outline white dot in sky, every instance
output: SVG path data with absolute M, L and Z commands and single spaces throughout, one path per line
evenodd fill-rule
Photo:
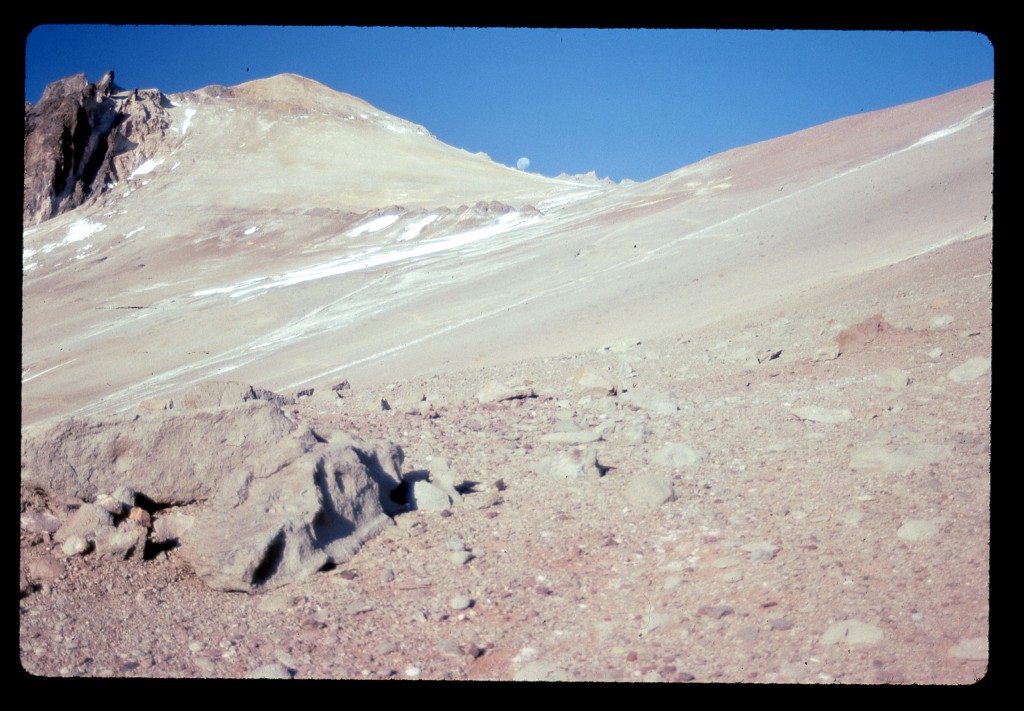
M 524 171 L 529 167 L 530 163 L 530 159 L 524 156 L 517 161 L 516 165 L 519 170 Z

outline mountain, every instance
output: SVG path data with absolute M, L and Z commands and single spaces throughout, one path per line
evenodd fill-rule
M 216 86 L 165 97 L 159 141 L 129 153 L 134 162 L 90 204 L 24 230 L 23 416 L 28 420 L 53 414 L 118 408 L 196 380 L 227 374 L 274 388 L 294 388 L 341 376 L 370 383 L 483 363 L 588 348 L 629 336 L 678 332 L 738 311 L 790 299 L 823 281 L 852 277 L 991 230 L 991 83 L 894 109 L 866 114 L 715 156 L 643 184 L 613 186 L 544 178 L 444 145 L 423 129 L 307 79 L 286 74 L 229 88 Z
M 23 288 L 19 647 L 22 669 L 38 676 L 654 681 L 729 683 L 972 684 L 989 673 L 991 458 L 993 84 L 989 82 L 911 104 L 848 118 L 724 153 L 640 184 L 526 174 L 440 143 L 427 130 L 295 75 L 177 94 L 119 89 L 110 76 L 93 86 L 82 76 L 58 83 L 27 113 Z

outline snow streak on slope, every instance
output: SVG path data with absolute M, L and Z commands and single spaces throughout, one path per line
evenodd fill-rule
M 200 290 L 193 294 L 198 297 L 221 293 L 226 293 L 235 298 L 250 296 L 263 290 L 293 285 L 424 256 L 462 247 L 532 223 L 537 220 L 538 216 L 522 219 L 517 212 L 510 212 L 498 219 L 496 223 L 466 232 L 447 235 L 438 239 L 427 241 L 410 248 L 380 252 L 380 247 L 371 248 L 355 255 L 349 255 L 326 263 L 296 270 L 274 277 L 253 279 L 231 286 Z

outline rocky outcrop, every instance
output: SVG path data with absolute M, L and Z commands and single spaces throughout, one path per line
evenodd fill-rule
M 22 485 L 56 496 L 73 496 L 86 502 L 57 539 L 84 543 L 65 551 L 68 555 L 95 549 L 97 553 L 122 557 L 139 556 L 147 540 L 161 543 L 178 536 L 184 558 L 214 589 L 255 592 L 297 581 L 326 566 L 347 561 L 365 540 L 392 522 L 389 516 L 400 508 L 389 495 L 402 484 L 402 449 L 386 441 L 367 441 L 338 430 L 323 434 L 293 422 L 280 408 L 276 394 L 239 383 L 211 383 L 195 387 L 174 399 L 175 407 L 118 417 L 56 420 L 22 430 Z M 131 491 L 133 501 L 146 501 L 156 519 L 106 493 Z M 195 504 L 187 520 L 168 506 Z M 163 525 L 163 519 L 174 516 L 173 526 Z
M 23 225 L 33 225 L 68 211 L 95 199 L 107 189 L 124 179 L 161 147 L 170 122 L 166 110 L 170 105 L 165 96 L 157 90 L 125 91 L 114 84 L 114 74 L 110 70 L 98 83 L 89 83 L 85 74 L 74 75 L 49 84 L 37 105 L 25 105 Z

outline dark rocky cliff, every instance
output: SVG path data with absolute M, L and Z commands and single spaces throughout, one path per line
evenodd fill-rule
M 75 208 L 97 198 L 123 178 L 125 173 L 146 159 L 146 148 L 152 149 L 170 126 L 166 110 L 170 105 L 165 96 L 157 90 L 126 91 L 114 84 L 114 73 L 110 70 L 99 82 L 90 83 L 84 73 L 62 79 L 47 86 L 42 97 L 36 105 L 25 104 L 23 225 L 33 225 Z

